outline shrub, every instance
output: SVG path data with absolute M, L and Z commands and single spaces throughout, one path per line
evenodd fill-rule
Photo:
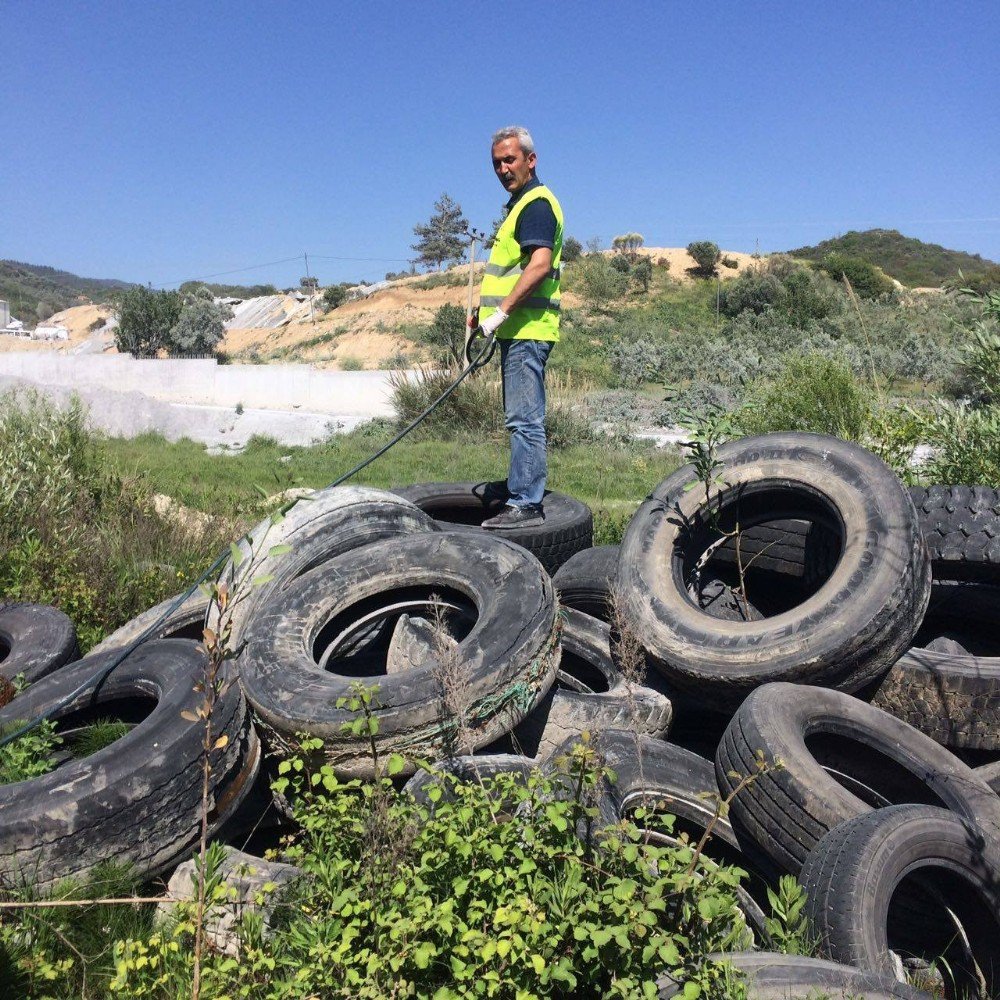
M 729 255 L 721 256 L 720 264 L 728 269 L 737 269 L 739 265 L 737 260 Z
M 982 295 L 991 291 L 1000 290 L 1000 265 L 994 265 L 986 270 L 965 276 L 961 271 L 954 277 L 945 282 L 945 287 L 951 290 L 967 289 L 974 293 Z
M 648 256 L 639 256 L 634 262 L 631 269 L 631 278 L 641 289 L 644 293 L 648 292 L 653 273 L 653 267 L 652 262 Z
M 62 609 L 76 624 L 85 650 L 131 618 L 179 590 L 228 539 L 235 526 L 220 522 L 206 529 L 162 518 L 154 509 L 148 488 L 141 480 L 112 473 L 102 464 L 95 440 L 86 427 L 85 412 L 77 401 L 61 412 L 39 396 L 27 393 L 12 393 L 0 398 L 0 591 L 7 599 L 52 604 Z
M 735 416 L 735 423 L 740 432 L 747 435 L 756 435 L 776 431 L 810 431 L 833 435 L 847 440 L 861 441 L 869 424 L 871 390 L 857 379 L 845 364 L 817 355 L 793 356 L 788 357 L 775 379 L 767 378 L 753 385 L 742 408 Z
M 338 359 L 339 368 L 343 371 L 360 371 L 364 369 L 364 364 L 361 359 L 351 356 L 347 356 Z
M 842 281 L 846 278 L 857 295 L 862 298 L 873 299 L 893 292 L 895 287 L 890 279 L 875 265 L 861 258 L 851 257 L 836 252 L 825 255 L 820 267 L 836 281 Z
M 697 241 L 688 244 L 687 251 L 695 262 L 696 266 L 695 270 L 699 275 L 709 277 L 716 273 L 716 266 L 720 259 L 721 254 L 718 246 L 712 241 Z
M 729 317 L 734 317 L 747 310 L 759 314 L 782 303 L 786 296 L 785 286 L 775 275 L 751 268 L 732 281 L 728 282 L 720 289 L 719 304 L 721 313 Z
M 328 310 L 335 309 L 345 302 L 347 297 L 347 292 L 346 288 L 342 283 L 325 287 L 323 294 L 323 301 Z
M 499 375 L 483 371 L 469 376 L 434 410 L 414 432 L 412 436 L 450 439 L 459 438 L 502 440 L 506 438 L 502 383 Z M 399 373 L 389 376 L 393 392 L 392 401 L 400 428 L 410 423 L 445 391 L 459 373 L 456 369 L 440 370 L 421 368 L 414 373 Z M 546 429 L 549 447 L 558 448 L 594 439 L 594 433 L 586 419 L 576 414 L 566 402 L 557 398 L 557 393 L 550 390 L 546 411 Z
M 592 253 L 584 257 L 577 263 L 573 277 L 572 290 L 577 292 L 592 310 L 605 310 L 616 300 L 621 298 L 626 294 L 628 287 L 628 278 L 614 267 L 609 259 L 602 254 Z
M 931 446 L 931 454 L 919 470 L 921 478 L 927 482 L 987 486 L 1000 489 L 1000 406 L 993 405 L 976 408 L 964 403 L 937 402 L 920 415 L 919 436 L 923 442 Z
M 628 256 L 616 254 L 609 259 L 610 266 L 619 273 L 628 276 L 631 272 L 631 264 Z
M 452 304 L 443 304 L 435 313 L 432 323 L 422 330 L 422 339 L 431 346 L 434 351 L 436 359 L 446 364 L 464 365 L 464 348 L 467 329 L 465 311 L 459 306 Z

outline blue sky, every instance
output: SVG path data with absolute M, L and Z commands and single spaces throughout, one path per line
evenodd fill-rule
M 488 135 L 503 123 L 525 123 L 536 135 L 540 174 L 564 204 L 568 231 L 583 241 L 638 229 L 652 246 L 712 239 L 728 250 L 787 249 L 854 229 L 880 226 L 1000 260 L 1000 3 L 983 2 L 846 2 L 492 4 L 465 2 L 307 4 L 0 0 L 0 256 L 61 267 L 82 274 L 164 284 L 308 253 L 322 282 L 379 277 L 411 256 L 412 231 L 444 190 L 459 201 L 473 225 L 488 228 L 505 198 L 489 167 Z M 246 270 L 219 281 L 292 283 L 303 273 L 300 261 Z

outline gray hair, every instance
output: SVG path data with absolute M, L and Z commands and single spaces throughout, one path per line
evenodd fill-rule
M 534 142 L 531 135 L 527 129 L 521 126 L 507 126 L 500 129 L 493 134 L 491 144 L 491 148 L 498 143 L 511 138 L 516 138 L 519 142 L 521 148 L 525 155 L 532 154 L 535 150 Z

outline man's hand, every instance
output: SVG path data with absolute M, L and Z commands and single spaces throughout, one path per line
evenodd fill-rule
M 470 330 L 476 330 L 479 326 L 479 307 L 474 307 L 467 320 L 467 325 Z
M 481 322 L 479 327 L 483 336 L 490 336 L 495 332 L 508 317 L 508 314 L 499 307 L 485 319 Z

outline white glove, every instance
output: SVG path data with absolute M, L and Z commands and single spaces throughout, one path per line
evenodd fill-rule
M 495 332 L 508 317 L 508 314 L 498 307 L 494 312 L 481 322 L 480 327 L 483 336 L 489 336 Z

